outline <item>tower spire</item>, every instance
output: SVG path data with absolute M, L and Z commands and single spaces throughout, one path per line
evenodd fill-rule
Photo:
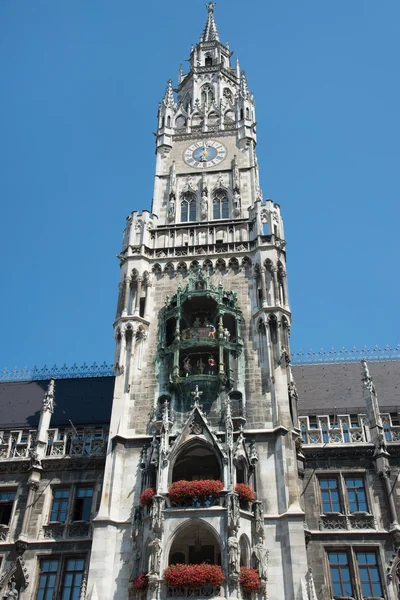
M 172 80 L 170 78 L 167 83 L 167 85 L 165 93 L 162 101 L 165 106 L 168 107 L 175 109 L 176 107 L 173 90 L 172 84 Z
M 206 25 L 202 37 L 202 41 L 206 42 L 209 41 L 219 41 L 219 36 L 217 28 L 214 17 L 214 10 L 216 3 L 214 2 L 209 2 L 205 5 L 208 11 L 208 15 Z

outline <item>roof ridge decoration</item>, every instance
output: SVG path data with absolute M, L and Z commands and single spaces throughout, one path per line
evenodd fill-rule
M 371 349 L 365 346 L 361 349 L 354 347 L 350 350 L 343 348 L 339 350 L 332 348 L 327 351 L 323 349 L 316 351 L 310 350 L 306 352 L 301 349 L 291 353 L 291 365 L 346 363 L 360 362 L 363 358 L 369 362 L 381 362 L 389 360 L 400 360 L 400 343 L 393 348 L 389 344 L 383 348 L 376 346 Z M 45 366 L 41 368 L 35 366 L 31 368 L 25 367 L 21 369 L 15 368 L 11 370 L 6 368 L 0 371 L 0 382 L 37 381 L 55 379 L 63 379 L 107 377 L 114 376 L 113 366 L 105 362 L 99 365 L 95 362 L 91 365 L 84 363 L 80 367 L 75 363 L 69 368 L 65 363 L 61 368 L 56 365 L 52 367 Z
M 220 41 L 220 40 L 217 28 L 214 17 L 214 10 L 216 3 L 214 2 L 207 2 L 206 6 L 208 13 L 207 21 L 202 36 L 201 41 L 205 42 L 212 41 Z
M 369 362 L 375 362 L 389 360 L 400 360 L 400 343 L 393 348 L 389 344 L 382 348 L 377 345 L 373 348 L 365 347 L 359 349 L 355 346 L 350 350 L 344 348 L 337 350 L 332 347 L 329 351 L 322 348 L 318 351 L 309 350 L 307 353 L 301 349 L 295 352 L 291 352 L 291 365 L 321 364 L 338 363 L 345 363 L 360 362 L 363 358 Z

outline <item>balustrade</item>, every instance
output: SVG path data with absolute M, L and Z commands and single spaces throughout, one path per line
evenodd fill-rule
M 90 538 L 92 534 L 92 530 L 91 523 L 83 521 L 77 521 L 69 524 L 61 523 L 50 523 L 44 526 L 43 527 L 43 537 L 46 539 L 59 539 L 82 538 Z
M 311 445 L 344 444 L 363 443 L 370 442 L 369 428 L 366 415 L 344 415 L 332 416 L 325 415 L 323 416 L 303 416 L 299 417 L 299 426 L 302 438 L 304 444 Z
M 48 441 L 46 453 L 46 457 L 75 456 L 105 456 L 108 438 L 108 428 L 101 427 L 99 428 L 86 428 L 82 430 L 62 429 L 48 430 Z
M 0 460 L 3 460 L 13 458 L 28 458 L 30 450 L 33 448 L 36 438 L 37 430 L 17 430 L 19 431 L 0 432 Z

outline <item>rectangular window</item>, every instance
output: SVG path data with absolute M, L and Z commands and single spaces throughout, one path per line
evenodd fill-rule
M 36 597 L 36 600 L 53 600 L 55 588 L 59 560 L 42 560 L 40 563 L 40 571 L 39 576 L 38 589 Z
M 358 512 L 368 512 L 368 507 L 367 505 L 365 488 L 363 479 L 360 477 L 346 477 L 345 481 L 350 511 L 351 513 Z
M 78 487 L 76 491 L 73 514 L 73 521 L 89 521 L 90 519 L 92 503 L 93 493 L 93 487 Z
M 80 589 L 82 581 L 84 568 L 84 558 L 67 558 L 65 565 L 61 593 L 61 600 L 79 600 L 80 593 Z
M 363 597 L 383 597 L 382 589 L 377 562 L 377 558 L 375 552 L 358 552 L 356 553 Z
M 322 503 L 322 507 L 323 513 L 337 512 L 341 512 L 341 508 L 338 487 L 338 483 L 337 479 L 333 478 L 329 478 L 325 479 L 319 479 L 321 493 Z
M 348 556 L 346 552 L 329 552 L 328 556 L 330 567 L 333 592 L 334 596 L 349 597 L 353 596 L 353 593 L 350 575 Z
M 69 496 L 69 489 L 53 489 L 53 499 L 51 511 L 50 516 L 50 522 L 60 522 L 64 523 L 66 521 L 67 511 Z
M 0 490 L 0 525 L 9 525 L 11 517 L 12 510 L 15 497 L 15 492 L 13 491 Z

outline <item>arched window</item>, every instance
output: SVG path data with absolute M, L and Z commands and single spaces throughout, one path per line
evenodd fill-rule
M 187 194 L 182 197 L 181 204 L 181 222 L 196 221 L 196 197 L 192 194 Z
M 169 115 L 167 118 L 167 127 L 171 127 L 171 118 Z
M 229 206 L 228 199 L 226 194 L 227 193 L 221 190 L 215 194 L 213 201 L 213 219 L 225 219 L 229 218 Z
M 250 117 L 250 113 L 249 108 L 246 108 L 246 119 L 249 119 Z
M 213 89 L 211 85 L 207 84 L 205 85 L 204 85 L 201 91 L 201 104 L 203 108 L 207 108 L 211 106 L 212 103 L 214 98 Z
M 240 109 L 240 119 L 243 120 L 244 116 L 244 114 L 243 109 Z
M 212 66 L 213 62 L 212 57 L 209 55 L 208 54 L 205 58 L 205 66 L 207 66 L 205 67 Z
M 165 123 L 165 116 L 163 116 L 162 119 L 162 125 L 160 126 L 164 127 Z

